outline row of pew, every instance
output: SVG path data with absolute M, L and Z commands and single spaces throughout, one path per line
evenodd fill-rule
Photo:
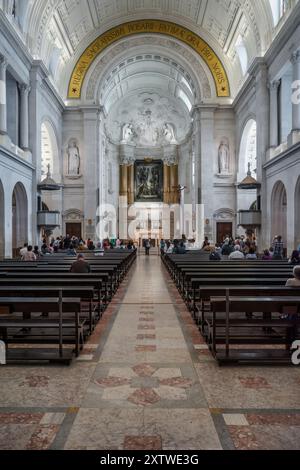
M 285 261 L 261 261 L 257 260 L 227 261 L 206 261 L 195 253 L 184 255 L 163 255 L 162 259 L 208 345 L 213 357 L 221 364 L 291 364 L 292 346 L 295 340 L 300 339 L 300 288 L 290 287 L 285 287 L 286 280 L 293 277 L 293 267 Z
M 67 256 L 63 253 L 46 256 L 34 262 L 27 262 L 7 260 L 0 263 L 0 340 L 4 342 L 6 349 L 6 362 L 39 362 L 43 361 L 69 364 L 74 356 L 79 356 L 85 342 L 92 333 L 97 323 L 101 318 L 109 303 L 115 295 L 120 284 L 136 259 L 136 251 L 116 250 L 112 252 L 107 252 L 102 256 L 98 256 L 93 253 L 86 253 L 86 261 L 90 264 L 91 272 L 83 274 L 70 273 L 70 268 L 76 257 Z

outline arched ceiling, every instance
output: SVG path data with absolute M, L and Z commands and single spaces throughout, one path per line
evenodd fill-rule
M 256 56 L 261 56 L 269 46 L 273 36 L 274 28 L 269 0 L 132 0 L 0 0 L 0 6 L 8 12 L 14 10 L 14 17 L 20 28 L 24 39 L 34 57 L 42 59 L 50 71 L 53 79 L 63 96 L 66 92 L 66 70 L 72 71 L 83 51 L 99 36 L 112 27 L 133 20 L 152 18 L 171 21 L 189 29 L 204 39 L 219 57 L 230 77 L 234 76 L 239 77 L 231 87 L 233 97 L 237 90 L 237 86 L 243 78 L 241 68 L 237 59 L 236 42 L 238 37 L 242 37 L 247 51 L 249 62 Z

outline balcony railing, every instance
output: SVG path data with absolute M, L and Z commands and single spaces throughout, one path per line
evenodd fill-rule
M 261 225 L 261 211 L 253 210 L 240 210 L 238 213 L 238 224 L 243 227 L 260 227 Z
M 60 212 L 58 211 L 39 211 L 37 214 L 37 223 L 38 227 L 51 228 L 59 227 L 60 225 Z

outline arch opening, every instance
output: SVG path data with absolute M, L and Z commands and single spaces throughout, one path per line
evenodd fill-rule
M 28 243 L 28 200 L 26 190 L 22 183 L 18 182 L 15 186 L 12 195 L 12 240 L 13 258 L 17 255 L 20 248 L 24 246 L 24 243 Z
M 239 159 L 239 169 L 237 178 L 238 184 L 246 177 L 249 170 L 249 164 L 252 176 L 256 177 L 257 165 L 257 149 L 256 126 L 256 121 L 253 119 L 249 119 L 246 124 L 244 128 L 240 144 Z M 257 193 L 255 189 L 253 190 L 237 189 L 237 206 L 238 210 L 251 210 L 251 206 L 253 206 L 253 201 L 257 200 Z
M 287 237 L 287 194 L 285 186 L 280 180 L 274 186 L 272 193 L 271 200 L 271 236 L 272 240 L 277 236 L 282 236 L 283 243 L 286 245 Z
M 48 165 L 50 165 L 50 170 L 51 174 L 55 180 L 59 182 L 61 177 L 60 167 L 59 162 L 59 153 L 57 140 L 56 135 L 54 129 L 52 125 L 49 120 L 44 120 L 41 125 L 41 179 L 44 179 L 46 177 L 48 170 Z
M 156 34 L 160 34 L 172 37 L 188 45 L 197 52 L 207 65 L 213 77 L 215 84 L 218 97 L 230 97 L 230 89 L 229 82 L 225 68 L 217 55 L 207 43 L 199 36 L 195 33 L 177 24 L 160 20 L 150 20 L 140 21 L 125 23 L 111 29 L 100 36 L 86 49 L 79 59 L 72 73 L 69 85 L 68 94 L 68 99 L 80 99 L 83 83 L 87 73 L 92 63 L 99 55 L 103 51 L 109 46 L 119 40 L 137 34 L 143 34 L 147 33 Z

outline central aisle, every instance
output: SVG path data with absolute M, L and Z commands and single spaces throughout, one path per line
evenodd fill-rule
M 186 325 L 181 317 L 180 310 L 186 310 L 175 290 L 173 294 L 177 297 L 172 301 L 159 257 L 155 256 L 140 256 L 128 285 L 124 298 L 119 294 L 117 301 L 122 302 L 102 352 L 96 369 L 65 447 L 69 449 L 95 448 L 104 449 L 221 449 L 218 436 L 193 364 L 191 353 L 196 353 L 190 335 L 194 328 L 187 312 Z M 200 335 L 194 330 L 199 341 Z

